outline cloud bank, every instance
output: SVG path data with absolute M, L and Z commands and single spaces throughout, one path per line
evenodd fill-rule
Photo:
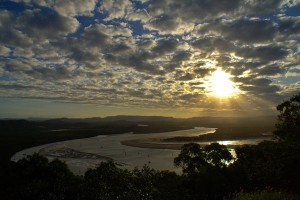
M 238 86 L 245 101 L 250 98 L 258 100 L 263 107 L 265 102 L 275 102 L 299 91 L 300 57 L 300 15 L 292 12 L 300 6 L 300 1 L 274 0 L 259 1 L 255 0 L 212 0 L 208 1 L 178 0 L 82 0 L 78 1 L 32 0 L 15 0 L 7 3 L 0 3 L 0 97 L 7 97 L 57 100 L 64 102 L 88 103 L 97 105 L 145 107 L 150 108 L 171 108 L 212 109 L 217 105 L 206 96 L 205 81 L 212 72 L 219 68 L 231 74 L 233 80 Z M 223 109 L 237 107 L 232 105 L 222 105 Z M 258 105 L 255 109 L 260 109 Z

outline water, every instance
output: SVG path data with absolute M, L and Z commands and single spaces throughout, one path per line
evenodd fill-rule
M 139 134 L 126 133 L 115 135 L 103 135 L 90 138 L 80 139 L 58 142 L 26 149 L 15 154 L 12 158 L 13 161 L 17 161 L 36 152 L 40 153 L 46 156 L 50 159 L 54 159 L 54 157 L 58 157 L 66 163 L 75 174 L 84 174 L 85 171 L 90 168 L 94 168 L 97 164 L 110 158 L 114 160 L 120 167 L 132 170 L 136 167 L 140 168 L 145 165 L 158 170 L 171 170 L 176 172 L 180 172 L 181 168 L 175 168 L 173 164 L 173 159 L 179 154 L 180 150 L 164 149 L 143 148 L 121 145 L 121 141 L 129 140 L 155 138 L 162 138 L 180 136 L 194 136 L 211 133 L 215 132 L 215 128 L 196 127 L 196 128 L 188 130 L 177 131 L 161 133 Z M 227 145 L 256 144 L 263 139 L 248 139 L 250 140 L 219 141 L 222 144 Z M 211 142 L 199 142 L 199 144 L 208 144 Z

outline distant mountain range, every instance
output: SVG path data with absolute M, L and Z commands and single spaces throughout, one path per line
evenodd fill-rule
M 123 115 L 119 115 L 117 116 L 110 116 L 102 118 L 101 117 L 85 118 L 59 118 L 46 120 L 43 122 L 54 122 L 73 123 L 98 123 L 105 122 L 124 121 L 133 122 L 152 121 L 171 121 L 176 119 L 172 117 L 154 116 L 137 116 Z
M 130 129 L 139 125 L 140 124 L 158 127 L 162 126 L 167 127 L 171 129 L 175 127 L 188 128 L 192 128 L 196 126 L 214 127 L 218 128 L 225 127 L 244 126 L 242 127 L 259 126 L 261 127 L 266 126 L 270 126 L 275 124 L 276 118 L 275 116 L 247 117 L 197 117 L 184 119 L 182 118 L 178 118 L 158 116 L 140 116 L 120 115 L 118 116 L 112 116 L 101 118 L 102 117 L 84 118 L 63 118 L 49 119 L 41 120 L 43 119 L 32 118 L 27 120 L 23 119 L 17 120 L 0 120 L 0 130 L 44 130 L 67 129 L 77 130 L 82 129 L 93 129 L 95 130 L 100 128 L 102 129 L 106 127 L 114 128 L 117 127 L 126 127 Z

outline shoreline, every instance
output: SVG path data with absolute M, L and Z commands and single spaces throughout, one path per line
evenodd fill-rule
M 127 146 L 142 148 L 160 149 L 167 149 L 176 150 L 180 150 L 183 145 L 184 144 L 166 144 L 156 143 L 153 141 L 159 142 L 158 139 L 154 139 L 154 138 L 152 139 L 138 139 L 128 140 L 120 141 L 121 144 Z
M 157 138 L 135 139 L 119 141 L 121 144 L 127 146 L 142 148 L 161 149 L 181 150 L 181 148 L 184 144 L 193 142 L 196 143 L 200 143 L 201 146 L 205 146 L 208 143 L 232 141 L 247 140 L 256 139 L 264 141 L 265 140 L 270 140 L 273 138 L 270 136 L 263 136 L 263 135 L 259 137 L 237 137 L 239 136 L 233 137 L 224 138 L 220 139 L 217 135 L 210 134 L 211 137 L 216 136 L 215 139 L 206 139 L 199 137 L 185 137 Z M 239 146 L 246 145 L 246 144 L 224 144 L 227 148 L 234 149 Z M 253 144 L 247 144 L 249 145 L 255 145 Z

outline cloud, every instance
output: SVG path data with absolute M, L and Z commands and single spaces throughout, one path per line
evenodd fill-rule
M 90 16 L 92 15 L 98 1 L 99 0 L 75 0 L 77 1 L 68 0 L 58 1 L 54 0 L 13 0 L 16 2 L 23 2 L 27 4 L 38 5 L 45 7 L 47 7 L 55 10 L 62 15 L 67 16 Z
M 158 40 L 156 46 L 152 48 L 152 53 L 156 54 L 157 55 L 163 55 L 167 53 L 171 53 L 174 52 L 177 48 L 179 44 L 179 42 L 175 39 L 161 39 L 163 40 Z
M 296 38 L 299 37 L 300 33 L 300 17 L 281 17 L 280 19 L 279 26 L 279 30 L 282 35 L 282 37 L 292 38 Z
M 195 78 L 194 74 L 186 72 L 179 70 L 178 69 L 175 73 L 175 79 L 181 81 L 189 81 L 194 79 Z
M 66 35 L 72 33 L 76 31 L 79 25 L 79 23 L 76 19 L 63 16 L 58 13 L 54 11 L 43 12 L 42 10 L 35 9 L 37 10 L 25 10 L 22 15 L 17 18 L 17 23 L 16 28 L 18 29 L 27 35 L 31 37 L 44 38 L 50 39 L 62 35 Z
M 181 18 L 175 18 L 172 16 L 164 15 L 160 15 L 154 18 L 153 18 L 146 23 L 144 25 L 145 28 L 149 30 L 152 30 L 157 31 L 161 34 L 182 34 L 187 33 L 192 31 L 194 27 L 194 25 L 195 24 L 186 22 L 184 23 L 179 19 Z
M 118 58 L 118 63 L 123 64 L 121 65 L 126 66 L 134 69 L 138 71 L 138 72 L 149 73 L 155 75 L 155 74 L 159 75 L 160 74 L 164 74 L 165 72 L 160 69 L 159 66 L 158 66 L 153 63 L 147 62 L 147 60 L 143 59 L 143 56 L 137 55 L 129 55 L 131 56 L 127 56 Z
M 220 68 L 232 75 L 232 80 L 236 83 L 243 94 L 275 99 L 299 88 L 294 82 L 283 84 L 280 79 L 298 76 L 300 50 L 299 46 L 300 24 L 299 16 L 290 16 L 285 12 L 292 6 L 299 5 L 299 1 L 275 0 L 258 1 L 254 0 L 212 0 L 208 1 L 156 0 L 147 1 L 127 0 L 80 0 L 76 1 L 34 0 L 14 0 L 19 3 L 20 9 L 0 8 L 0 65 L 1 87 L 9 93 L 1 92 L 0 96 L 7 96 L 25 98 L 53 99 L 61 101 L 90 103 L 105 105 L 184 108 L 212 108 L 217 105 L 205 97 L 205 82 L 214 70 Z
M 280 86 L 272 84 L 272 81 L 269 79 L 263 78 L 249 77 L 247 78 L 235 78 L 235 82 L 236 81 L 243 84 L 240 85 L 240 89 L 243 91 L 245 91 L 251 94 L 258 95 L 262 95 L 269 94 L 267 93 L 273 94 L 281 90 Z
M 192 57 L 192 53 L 188 52 L 179 52 L 174 55 L 173 56 L 172 60 L 175 61 L 181 61 L 188 60 Z
M 234 46 L 231 42 L 219 37 L 214 37 L 214 36 L 212 37 L 208 37 L 200 38 L 192 42 L 191 46 L 202 51 L 203 52 L 207 53 L 211 53 L 216 51 L 224 53 L 229 53 L 233 51 L 234 51 L 235 47 Z
M 146 22 L 150 19 L 150 15 L 148 13 L 146 9 L 136 9 L 138 10 L 133 10 L 130 12 L 126 14 L 126 19 L 132 21 L 141 21 L 145 23 Z
M 100 47 L 98 48 L 106 47 L 106 45 L 110 43 L 110 38 L 109 32 L 106 30 L 107 26 L 100 24 L 98 25 L 91 26 L 86 28 L 84 32 L 78 40 L 80 43 L 85 45 L 88 47 Z M 108 32 L 108 35 L 107 33 Z
M 278 60 L 283 59 L 289 54 L 289 52 L 286 48 L 282 46 L 272 45 L 269 45 L 265 46 L 251 47 L 241 48 L 239 52 L 237 52 L 237 55 L 245 58 L 258 59 L 264 61 L 274 61 Z
M 8 56 L 8 55 L 10 51 L 10 49 L 4 46 L 0 46 L 0 56 Z
M 175 17 L 179 17 L 183 19 L 183 21 L 201 21 L 211 17 L 215 18 L 224 15 L 229 14 L 229 15 L 233 12 L 239 7 L 240 1 L 238 0 L 227 1 L 225 0 L 198 1 L 186 0 L 187 1 L 173 0 L 155 0 L 150 2 L 150 6 L 151 10 L 150 14 L 159 15 L 163 13 L 166 13 Z
M 283 74 L 285 70 L 280 67 L 277 65 L 269 65 L 271 66 L 267 66 L 262 68 L 258 70 L 257 71 L 258 74 L 263 76 L 264 75 L 269 76 L 273 76 Z
M 297 0 L 296 1 L 282 0 L 267 0 L 261 1 L 253 0 L 249 0 L 243 8 L 245 8 L 241 10 L 247 13 L 247 14 L 256 15 L 265 15 L 273 13 L 273 12 L 286 6 L 287 7 L 291 7 L 297 4 Z
M 32 39 L 27 37 L 27 36 L 20 31 L 15 29 L 13 29 L 13 25 L 16 20 L 15 16 L 13 14 L 6 10 L 0 10 L 0 29 L 1 33 L 0 38 L 0 42 L 2 42 L 4 44 L 11 46 L 19 46 L 24 47 L 28 46 L 32 44 Z
M 44 42 L 44 40 L 53 39 L 58 37 L 65 36 L 76 31 L 80 23 L 75 19 L 63 16 L 58 13 L 54 11 L 50 11 L 46 12 L 42 10 L 38 9 L 33 10 L 25 10 L 17 15 L 11 13 L 7 11 L 1 11 L 1 15 L 4 15 L 4 18 L 0 28 L 1 31 L 0 42 L 12 46 L 20 47 L 24 48 L 32 45 L 35 43 Z
M 130 0 L 102 0 L 101 3 L 101 7 L 100 5 L 99 11 L 103 13 L 107 13 L 108 14 L 108 18 L 107 16 L 106 20 L 110 20 L 118 18 L 123 18 L 128 12 L 132 12 L 133 6 Z
M 221 29 L 222 30 L 219 30 L 225 38 L 230 40 L 233 41 L 240 41 L 246 43 L 257 43 L 261 42 L 272 41 L 276 35 L 277 31 L 277 27 L 275 23 L 270 20 L 252 19 L 243 18 L 241 19 L 222 24 Z
M 89 16 L 93 15 L 93 12 L 96 6 L 97 0 L 79 0 L 73 1 L 69 0 L 65 0 L 63 1 L 53 1 L 50 3 L 51 7 L 58 11 L 61 14 L 67 16 Z

